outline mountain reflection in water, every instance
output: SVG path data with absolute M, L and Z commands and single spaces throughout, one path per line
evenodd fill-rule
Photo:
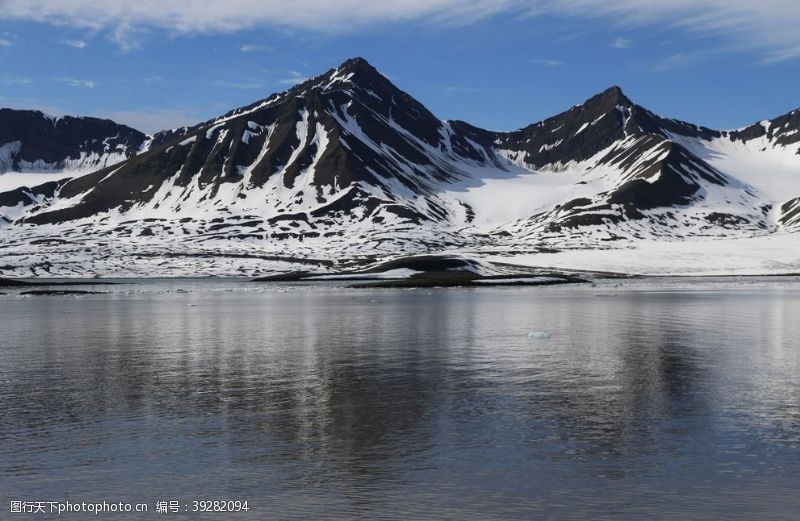
M 402 290 L 351 290 L 325 285 L 263 285 L 197 282 L 177 282 L 190 293 L 161 292 L 168 282 L 116 287 L 110 294 L 82 297 L 0 298 L 3 339 L 0 349 L 0 499 L 142 501 L 246 498 L 255 509 L 229 518 L 518 519 L 545 516 L 556 519 L 628 519 L 789 518 L 800 509 L 800 321 L 800 290 L 788 283 L 656 290 L 643 280 L 631 288 L 600 289 L 616 297 L 604 299 L 589 287 Z M 530 331 L 550 331 L 550 338 L 528 337 Z M 169 519 L 193 518 L 181 512 Z

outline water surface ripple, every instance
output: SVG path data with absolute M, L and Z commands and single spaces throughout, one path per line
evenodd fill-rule
M 584 287 L 399 290 L 352 290 L 332 285 L 254 285 L 240 282 L 164 281 L 114 287 L 105 295 L 22 298 L 12 290 L 0 298 L 0 498 L 7 513 L 10 500 L 130 501 L 154 504 L 156 500 L 247 499 L 254 510 L 214 519 L 799 519 L 800 503 L 800 284 L 794 279 L 743 279 L 734 283 L 647 281 Z M 178 512 L 168 519 L 212 518 Z M 153 519 L 151 514 L 99 518 Z

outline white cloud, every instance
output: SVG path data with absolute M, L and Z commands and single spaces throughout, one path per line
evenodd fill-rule
M 768 52 L 762 60 L 762 64 L 767 65 L 774 63 L 800 58 L 800 44 L 799 46 L 773 50 Z
M 94 80 L 89 80 L 70 78 L 57 78 L 56 81 L 62 82 L 68 86 L 73 87 L 77 87 L 93 89 L 98 85 Z
M 6 39 L 0 39 L 0 47 L 8 47 L 13 45 L 13 44 L 10 40 Z
M 617 37 L 612 41 L 611 47 L 618 49 L 626 49 L 631 47 L 632 43 L 630 39 L 625 38 L 621 37 Z
M 703 57 L 701 53 L 691 54 L 682 52 L 669 55 L 653 65 L 653 70 L 660 71 L 667 71 L 689 67 L 696 65 L 702 61 Z
M 109 38 L 118 45 L 123 52 L 139 49 L 141 48 L 141 36 L 147 32 L 146 29 L 126 21 L 121 21 L 111 27 Z
M 340 30 L 376 22 L 413 20 L 431 16 L 475 20 L 514 6 L 515 0 L 383 0 L 376 2 L 361 0 L 341 0 L 334 2 L 327 0 L 227 0 L 223 2 L 198 2 L 194 0 L 119 0 L 112 2 L 98 2 L 94 0 L 4 0 L 0 17 L 32 20 L 51 23 L 95 28 L 114 27 L 119 25 L 160 27 L 181 33 L 202 32 L 228 32 L 265 25 L 298 27 L 317 30 Z
M 121 78 L 123 77 L 113 77 L 105 78 L 104 81 L 109 82 L 126 85 L 147 85 L 160 84 L 168 81 L 163 78 L 154 74 L 154 76 Z
M 258 44 L 245 44 L 240 47 L 240 52 L 249 52 L 268 51 L 272 51 L 273 49 L 272 47 Z
M 539 58 L 531 60 L 532 63 L 545 66 L 552 67 L 560 66 L 564 64 L 564 62 L 560 60 L 550 59 Z
M 348 31 L 382 22 L 422 21 L 435 24 L 441 22 L 468 23 L 499 14 L 544 14 L 604 19 L 617 26 L 664 26 L 681 27 L 700 34 L 726 37 L 730 44 L 760 51 L 770 62 L 800 57 L 800 4 L 795 0 L 669 0 L 439 0 L 337 0 L 227 0 L 223 2 L 198 2 L 194 0 L 117 0 L 113 2 L 99 2 L 95 0 L 3 0 L 0 18 L 28 20 L 108 31 L 111 38 L 127 51 L 139 45 L 138 32 L 148 28 L 159 28 L 177 34 L 227 32 L 266 26 L 299 28 L 317 31 Z
M 800 48 L 800 4 L 795 0 L 707 0 L 701 2 L 695 0 L 553 0 L 546 3 L 563 15 L 601 18 L 612 21 L 619 27 L 648 26 L 665 26 L 681 28 L 701 36 L 713 36 L 725 39 L 727 48 L 757 51 L 768 57 L 772 56 L 774 61 L 800 56 L 800 52 L 786 53 L 787 49 Z
M 79 49 L 83 49 L 87 47 L 87 43 L 85 41 L 81 40 L 63 40 L 62 44 Z
M 288 73 L 289 77 L 277 80 L 275 83 L 279 85 L 283 85 L 290 86 L 296 85 L 308 80 L 309 78 L 301 73 L 294 71 L 289 70 Z

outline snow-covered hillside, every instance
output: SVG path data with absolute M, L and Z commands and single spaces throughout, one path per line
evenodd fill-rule
M 184 129 L 165 131 L 152 135 L 146 135 L 129 127 L 108 120 L 88 117 L 52 116 L 39 111 L 0 109 L 0 192 L 5 210 L 0 210 L 0 227 L 25 214 L 38 209 L 40 205 L 51 202 L 55 186 L 61 186 L 68 180 L 100 170 L 124 161 L 180 134 Z
M 559 115 L 514 132 L 489 132 L 459 121 L 441 121 L 361 59 L 354 59 L 287 91 L 196 126 L 144 139 L 123 162 L 75 178 L 0 194 L 3 274 L 74 274 L 79 273 L 262 274 L 311 264 L 325 270 L 394 256 L 455 250 L 479 256 L 532 254 L 567 249 L 630 248 L 657 240 L 670 242 L 736 240 L 780 235 L 791 256 L 800 214 L 800 111 L 735 131 L 717 131 L 658 116 L 632 102 L 615 86 Z
M 0 175 L 10 172 L 45 173 L 84 173 L 103 168 L 127 159 L 140 151 L 149 138 L 145 134 L 112 121 L 87 117 L 51 116 L 39 111 L 0 109 Z

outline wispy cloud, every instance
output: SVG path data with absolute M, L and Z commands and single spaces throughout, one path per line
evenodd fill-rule
M 800 53 L 785 52 L 790 49 L 800 47 L 800 10 L 796 0 L 707 0 L 700 2 L 693 0 L 638 0 L 634 2 L 627 0 L 554 0 L 548 4 L 556 14 L 577 17 L 603 19 L 620 28 L 641 27 L 669 28 L 684 30 L 696 36 L 718 38 L 717 44 L 704 41 L 693 50 L 701 53 L 711 48 L 755 52 L 767 57 L 774 57 L 778 60 L 800 57 Z M 541 5 L 544 0 L 535 3 Z
M 761 60 L 761 65 L 769 65 L 794 59 L 800 58 L 800 46 L 797 46 L 768 52 Z
M 273 50 L 273 47 L 257 44 L 244 44 L 238 49 L 242 52 L 259 52 L 261 51 L 268 52 Z
M 211 82 L 210 85 L 214 87 L 243 90 L 252 89 L 266 89 L 270 86 L 289 87 L 302 83 L 308 79 L 305 75 L 297 71 L 291 70 L 280 76 L 276 73 L 267 71 L 261 71 L 271 78 L 264 77 L 258 78 L 249 77 L 218 79 Z
M 234 89 L 260 89 L 265 87 L 268 83 L 266 80 L 256 79 L 243 79 L 238 81 L 234 80 L 215 80 L 210 84 L 215 87 Z
M 141 38 L 147 33 L 147 30 L 138 25 L 123 21 L 112 26 L 109 36 L 110 40 L 118 45 L 120 49 L 124 52 L 140 49 L 142 46 Z
M 310 78 L 299 72 L 290 70 L 288 73 L 288 77 L 286 78 L 280 79 L 275 82 L 277 85 L 291 86 L 302 83 Z
M 67 85 L 71 87 L 76 87 L 92 89 L 98 85 L 96 81 L 92 80 L 81 79 L 69 78 L 56 78 L 56 80 Z
M 32 80 L 28 78 L 19 76 L 6 74 L 2 74 L 0 77 L 0 84 L 9 85 L 15 85 L 19 86 L 31 84 Z
M 63 40 L 61 43 L 68 46 L 79 49 L 83 49 L 87 47 L 87 43 L 85 41 L 81 40 Z
M 564 65 L 564 62 L 560 60 L 552 59 L 538 58 L 531 60 L 531 63 L 551 67 L 555 67 L 559 66 Z
M 611 47 L 618 49 L 626 49 L 632 47 L 632 40 L 622 37 L 617 37 L 611 42 Z
M 478 89 L 470 87 L 460 86 L 443 86 L 436 89 L 448 95 L 455 94 L 460 94 L 477 93 Z
M 227 0 L 223 2 L 198 2 L 194 0 L 117 0 L 113 3 L 94 0 L 3 0 L 0 19 L 19 19 L 107 31 L 110 38 L 124 50 L 135 49 L 140 43 L 140 30 L 161 29 L 173 34 L 208 33 L 228 33 L 261 27 L 298 28 L 319 32 L 354 31 L 380 23 L 426 22 L 435 27 L 442 22 L 467 24 L 500 14 L 519 14 L 601 19 L 619 27 L 676 27 L 702 35 L 727 38 L 730 44 L 757 51 L 775 62 L 796 57 L 800 53 L 790 51 L 800 46 L 800 10 L 796 0 L 669 0 L 465 0 L 391 0 L 369 3 L 362 0 L 301 0 L 290 6 L 286 0 Z
M 13 44 L 10 40 L 6 39 L 0 39 L 0 47 L 8 47 L 13 45 Z
M 698 57 L 685 53 L 676 53 L 666 57 L 654 64 L 653 70 L 660 71 L 668 71 L 688 67 L 698 62 Z
M 112 82 L 125 85 L 139 85 L 146 84 L 144 85 L 159 84 L 168 81 L 159 76 L 156 75 L 152 76 L 140 77 L 124 78 L 118 77 L 108 78 L 104 81 Z

